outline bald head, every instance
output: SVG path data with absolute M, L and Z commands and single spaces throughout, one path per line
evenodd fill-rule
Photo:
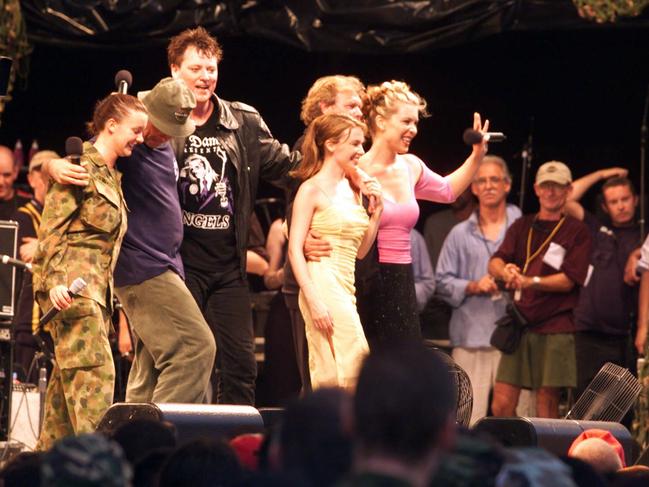
M 15 167 L 13 153 L 8 147 L 0 145 L 0 200 L 10 200 L 13 196 L 14 192 L 13 185 L 17 175 L 17 168 Z
M 13 156 L 13 152 L 10 148 L 6 147 L 8 146 L 0 145 L 0 162 L 4 163 L 9 162 L 13 167 L 14 160 Z
M 587 463 L 600 473 L 604 475 L 615 472 L 623 467 L 621 460 L 614 448 L 601 438 L 594 437 L 583 440 L 572 449 L 570 456 L 577 458 Z

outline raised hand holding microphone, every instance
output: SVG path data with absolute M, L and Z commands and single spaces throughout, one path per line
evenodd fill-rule
M 477 160 L 482 160 L 488 149 L 488 139 L 482 135 L 488 133 L 490 122 L 487 118 L 483 123 L 480 115 L 478 112 L 474 112 L 473 117 L 473 127 L 465 131 L 465 135 L 468 132 L 474 133 L 478 135 L 478 137 L 473 137 L 469 140 L 463 139 L 467 145 L 472 145 L 473 149 L 472 155 L 478 158 Z
M 479 144 L 484 141 L 487 142 L 500 142 L 505 141 L 507 137 L 501 132 L 486 132 L 486 127 L 484 131 L 480 131 L 468 128 L 464 131 L 463 136 L 463 141 L 468 145 L 472 145 Z

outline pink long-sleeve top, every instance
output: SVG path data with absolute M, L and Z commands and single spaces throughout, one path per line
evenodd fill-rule
M 377 237 L 377 243 L 379 255 L 379 262 L 384 263 L 409 264 L 412 262 L 410 247 L 410 232 L 417 222 L 419 215 L 419 207 L 416 199 L 422 199 L 435 202 L 450 203 L 456 199 L 447 177 L 443 177 L 420 163 L 422 167 L 422 173 L 416 184 L 409 200 L 403 203 L 396 203 L 384 198 L 384 206 L 379 225 L 379 231 Z M 412 182 L 412 173 L 408 164 L 410 178 Z

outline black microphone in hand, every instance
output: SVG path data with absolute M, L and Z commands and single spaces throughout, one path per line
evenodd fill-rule
M 127 94 L 128 90 L 131 85 L 133 80 L 132 75 L 128 70 L 121 70 L 116 73 L 115 78 L 115 83 L 118 93 L 123 94 Z
M 67 137 L 65 144 L 65 148 L 66 154 L 69 158 L 71 162 L 76 164 L 80 164 L 80 159 L 83 152 L 83 144 L 82 140 L 78 137 Z
M 83 290 L 88 284 L 80 277 L 74 280 L 68 289 L 68 294 L 72 295 L 76 294 Z M 39 322 L 39 327 L 42 327 L 52 319 L 59 311 L 56 307 L 52 307 L 48 312 L 43 315 Z
M 22 269 L 26 269 L 31 271 L 32 267 L 31 263 L 26 262 L 13 258 L 7 255 L 0 255 L 0 261 L 4 264 L 10 265 Z
M 485 132 L 484 134 L 478 131 L 469 128 L 464 131 L 463 136 L 463 141 L 468 145 L 473 145 L 481 143 L 483 139 L 488 142 L 501 142 L 506 140 L 506 136 L 501 132 Z

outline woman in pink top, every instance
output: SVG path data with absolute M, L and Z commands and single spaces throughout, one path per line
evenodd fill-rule
M 443 177 L 432 171 L 415 155 L 408 153 L 410 144 L 416 135 L 419 115 L 426 115 L 426 102 L 404 82 L 390 81 L 368 87 L 365 112 L 372 141 L 371 149 L 360 159 L 359 167 L 381 183 L 384 199 L 384 208 L 377 237 L 378 257 L 378 267 L 369 277 L 357 272 L 358 307 L 370 345 L 378 345 L 404 339 L 421 338 L 410 252 L 410 231 L 415 225 L 419 216 L 419 208 L 416 199 L 423 199 L 436 202 L 450 203 L 468 187 L 486 151 L 486 143 L 474 144 L 472 152 L 463 164 L 448 176 Z M 478 131 L 488 131 L 488 121 L 482 126 L 480 115 L 475 112 L 473 128 Z

